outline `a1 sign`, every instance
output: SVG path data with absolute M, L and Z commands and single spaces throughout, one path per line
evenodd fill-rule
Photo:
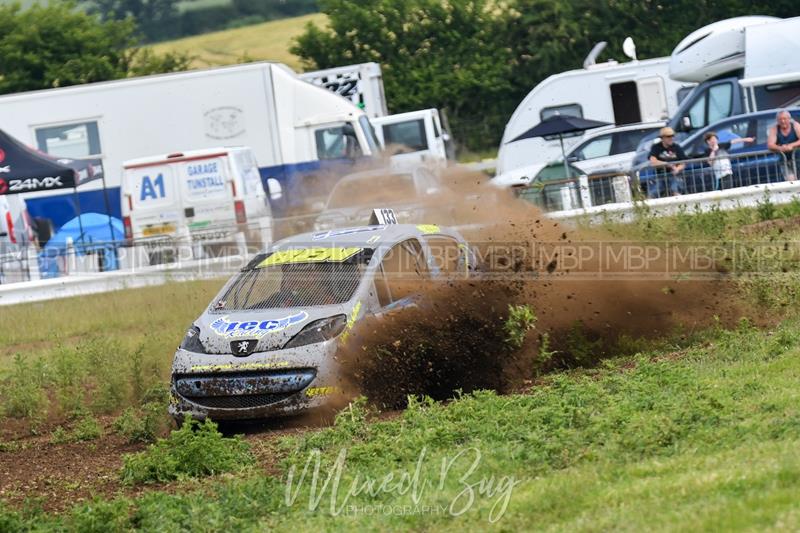
M 164 175 L 159 173 L 155 179 L 153 179 L 147 175 L 143 176 L 140 189 L 140 201 L 145 201 L 149 199 L 157 199 L 165 197 Z
M 370 218 L 369 225 L 383 225 L 398 224 L 396 216 L 392 209 L 382 208 L 384 209 L 374 209 Z

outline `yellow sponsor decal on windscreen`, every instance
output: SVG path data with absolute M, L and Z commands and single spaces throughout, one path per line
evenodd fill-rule
M 326 262 L 342 262 L 362 251 L 364 248 L 305 248 L 280 251 L 274 253 L 262 261 L 256 268 L 263 268 L 271 266 L 278 266 L 288 264 Z

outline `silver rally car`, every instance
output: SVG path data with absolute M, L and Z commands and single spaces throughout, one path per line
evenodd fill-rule
M 467 274 L 474 261 L 466 242 L 457 232 L 434 225 L 377 224 L 366 226 L 302 234 L 280 241 L 256 256 L 227 283 L 189 330 L 175 354 L 172 369 L 170 414 L 177 419 L 187 416 L 220 420 L 266 418 L 293 414 L 322 405 L 328 396 L 337 392 L 336 351 L 357 321 L 367 315 L 378 315 L 413 304 L 418 296 L 419 280 Z M 391 284 L 392 276 L 404 279 L 407 283 Z

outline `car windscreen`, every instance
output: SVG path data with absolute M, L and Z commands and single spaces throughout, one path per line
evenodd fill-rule
M 211 311 L 224 312 L 243 310 L 274 309 L 344 304 L 353 296 L 372 254 L 372 250 L 355 247 L 347 248 L 307 248 L 287 250 L 259 255 L 244 269 L 237 276 L 227 289 L 211 306 Z
M 416 197 L 416 193 L 413 176 L 409 174 L 392 174 L 385 176 L 375 176 L 363 179 L 342 181 L 334 188 L 328 202 L 328 209 L 367 205 L 378 206 L 406 201 L 411 201 Z

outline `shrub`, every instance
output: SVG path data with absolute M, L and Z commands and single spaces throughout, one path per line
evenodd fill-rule
M 217 424 L 208 419 L 201 423 L 187 416 L 180 428 L 171 432 L 168 438 L 159 439 L 146 450 L 135 454 L 125 454 L 121 476 L 124 483 L 135 484 L 170 481 L 187 477 L 198 477 L 239 470 L 253 463 L 254 459 L 248 444 L 239 435 L 232 438 L 225 437 L 217 430 Z
M 506 342 L 514 348 L 520 348 L 523 344 L 527 333 L 530 329 L 534 328 L 537 318 L 529 305 L 509 305 L 509 316 L 504 325 L 504 328 L 507 335 Z

